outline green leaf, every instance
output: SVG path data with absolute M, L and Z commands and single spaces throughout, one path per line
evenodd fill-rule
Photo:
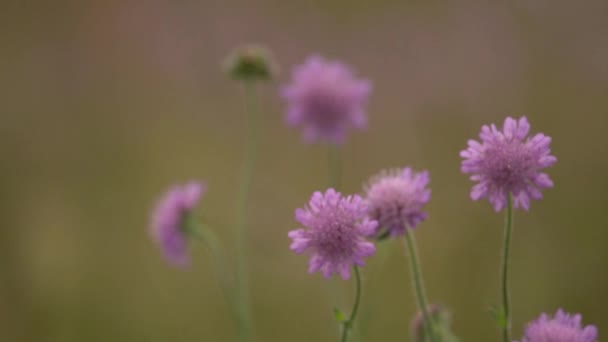
M 334 308 L 334 316 L 336 320 L 340 323 L 343 323 L 347 321 L 347 318 L 345 313 L 339 309 L 338 308 Z
M 507 326 L 507 322 L 505 313 L 503 308 L 500 308 L 495 306 L 491 306 L 489 310 L 490 312 L 494 317 L 497 323 L 500 328 L 504 328 Z

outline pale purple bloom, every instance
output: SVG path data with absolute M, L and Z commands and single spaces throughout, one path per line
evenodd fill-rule
M 421 222 L 427 218 L 427 213 L 423 211 L 423 207 L 430 201 L 431 191 L 427 186 L 430 180 L 429 173 L 425 171 L 417 173 L 408 168 L 384 171 L 372 177 L 369 183 L 366 187 L 366 198 L 369 204 L 370 217 L 378 221 L 379 223 L 376 235 L 387 232 L 393 237 L 404 234 L 407 229 L 413 229 Z
M 522 342 L 594 342 L 598 341 L 598 331 L 596 327 L 592 325 L 584 326 L 581 324 L 582 316 L 578 314 L 573 315 L 566 313 L 560 308 L 552 319 L 547 314 L 543 314 L 535 321 L 529 324 L 525 332 Z
M 368 80 L 356 78 L 351 68 L 344 64 L 336 61 L 329 61 L 319 56 L 311 56 L 303 64 L 294 68 L 291 84 L 282 87 L 282 94 L 288 104 L 286 121 L 290 126 L 302 127 L 304 139 L 308 142 L 327 141 L 337 144 L 343 143 L 346 137 L 347 131 L 352 128 L 361 129 L 365 128 L 367 124 L 367 115 L 365 109 L 371 90 L 371 85 Z
M 190 261 L 190 256 L 187 247 L 187 239 L 186 224 L 188 219 L 192 212 L 199 203 L 206 189 L 204 184 L 197 182 L 191 182 L 181 186 L 174 186 L 165 194 L 159 202 L 154 212 L 152 221 L 151 232 L 153 237 L 159 245 L 168 262 L 177 266 L 186 266 Z
M 471 190 L 471 199 L 476 200 L 488 197 L 497 212 L 506 207 L 509 193 L 513 195 L 515 207 L 529 210 L 531 199 L 538 200 L 542 198 L 541 189 L 553 187 L 553 183 L 547 174 L 539 171 L 554 164 L 558 160 L 551 153 L 550 148 L 551 138 L 541 133 L 536 134 L 532 137 L 527 137 L 531 126 L 525 116 L 517 120 L 507 116 L 501 131 L 493 124 L 489 126 L 484 125 L 480 133 L 481 143 L 474 140 L 468 140 L 468 149 L 461 151 L 460 155 L 464 158 L 461 168 L 462 172 L 472 174 L 471 180 L 478 182 Z
M 364 259 L 374 254 L 376 250 L 374 243 L 364 240 L 366 236 L 373 234 L 377 226 L 377 222 L 367 217 L 368 209 L 364 200 L 358 195 L 344 197 L 333 189 L 328 189 L 325 193 L 315 192 L 312 196 L 308 205 L 304 208 L 297 209 L 295 213 L 296 220 L 304 226 L 304 228 L 290 231 L 288 235 L 293 241 L 290 248 L 298 254 L 308 252 L 311 256 L 309 264 L 309 273 L 320 271 L 327 279 L 335 273 L 340 274 L 343 279 L 349 279 L 353 265 L 364 266 Z

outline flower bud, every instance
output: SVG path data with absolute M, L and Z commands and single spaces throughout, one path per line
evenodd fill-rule
M 451 322 L 450 314 L 448 310 L 437 304 L 431 304 L 428 308 L 430 316 L 434 323 L 434 333 L 439 339 L 437 340 L 444 342 L 457 342 L 458 338 L 453 335 L 450 328 Z M 411 322 L 411 328 L 412 340 L 416 342 L 428 342 L 432 340 L 424 326 L 424 315 L 420 310 Z
M 223 64 L 224 70 L 233 78 L 237 80 L 247 81 L 270 80 L 278 73 L 278 68 L 270 52 L 266 49 L 262 47 L 253 45 L 249 45 L 237 49 L 227 57 Z

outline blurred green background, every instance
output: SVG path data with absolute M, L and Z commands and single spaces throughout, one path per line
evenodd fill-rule
M 148 235 L 149 215 L 158 197 L 169 185 L 200 177 L 210 185 L 201 210 L 212 221 L 221 223 L 217 232 L 231 251 L 235 247 L 231 228 L 235 189 L 246 130 L 241 89 L 220 72 L 219 61 L 235 46 L 255 41 L 271 48 L 282 66 L 280 80 L 263 88 L 264 133 L 251 204 L 250 264 L 253 305 L 258 341 L 337 341 L 331 310 L 335 304 L 350 309 L 353 282 L 326 281 L 319 275 L 307 275 L 307 258 L 290 253 L 287 231 L 296 227 L 292 211 L 305 203 L 312 192 L 327 185 L 326 147 L 301 143 L 300 132 L 285 127 L 278 86 L 288 80 L 291 67 L 313 52 L 345 61 L 374 83 L 368 132 L 354 133 L 343 151 L 343 192 L 360 192 L 362 182 L 382 168 L 408 165 L 431 170 L 433 197 L 428 221 L 421 225 L 417 235 L 430 299 L 453 309 L 455 332 L 465 341 L 496 341 L 499 337 L 487 309 L 499 301 L 499 265 L 503 216 L 495 214 L 488 203 L 469 201 L 469 178 L 461 173 L 458 153 L 485 123 L 501 122 L 506 115 L 528 115 L 534 130 L 553 136 L 552 150 L 560 161 L 549 172 L 556 184 L 528 213 L 517 211 L 513 243 L 512 282 L 514 337 L 520 337 L 525 322 L 559 307 L 584 314 L 584 322 L 598 324 L 601 335 L 608 330 L 607 214 L 608 151 L 608 2 L 601 0 L 578 2 L 539 0 L 489 4 L 483 1 L 245 1 L 7 1 L 0 12 L 0 151 L 2 158 L 0 173 L 0 341 L 232 341 L 235 335 L 229 313 L 214 280 L 210 262 L 202 245 L 193 246 L 193 269 L 184 272 L 168 267 Z M 415 305 L 402 246 L 395 241 L 381 247 L 381 257 L 372 258 L 365 270 L 361 331 L 364 341 L 406 341 Z M 344 287 L 344 298 L 331 298 L 331 283 Z

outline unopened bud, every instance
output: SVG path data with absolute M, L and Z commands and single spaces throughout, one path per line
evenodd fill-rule
M 243 47 L 237 49 L 226 58 L 223 65 L 226 72 L 234 79 L 246 81 L 263 81 L 272 79 L 278 72 L 278 68 L 270 52 L 266 49 L 259 46 L 252 45 Z
M 442 342 L 456 342 L 459 340 L 451 333 L 451 319 L 449 311 L 445 309 L 440 305 L 435 304 L 431 304 L 428 308 L 431 319 L 433 322 L 433 329 L 432 333 Z M 432 341 L 425 326 L 424 315 L 420 310 L 411 322 L 411 331 L 414 342 L 427 342 Z M 431 328 L 429 324 L 429 329 Z

